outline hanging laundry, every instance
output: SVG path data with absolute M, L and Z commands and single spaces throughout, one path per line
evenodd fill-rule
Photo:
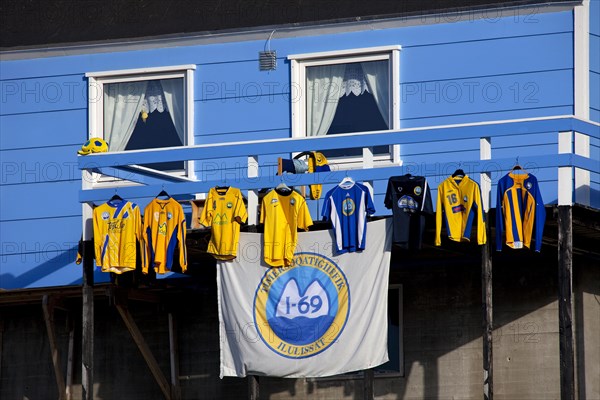
M 304 198 L 297 192 L 293 190 L 280 190 L 276 189 L 271 191 L 262 199 L 261 208 L 260 222 L 264 224 L 264 261 L 269 265 L 276 267 L 287 266 L 291 265 L 296 247 L 298 234 L 297 229 L 307 230 L 313 223 L 308 207 Z
M 532 237 L 535 241 L 535 251 L 540 252 L 546 215 L 544 204 L 536 177 L 528 172 L 517 174 L 513 170 L 500 179 L 497 186 L 496 221 L 496 250 L 501 252 L 503 243 L 514 249 L 530 248 Z
M 137 204 L 118 198 L 114 198 L 93 209 L 93 228 L 96 265 L 104 272 L 113 272 L 117 274 L 135 270 L 138 254 L 142 254 L 142 266 L 144 262 L 145 251 L 138 251 L 138 245 L 142 244 L 143 249 L 142 221 L 140 209 Z
M 474 222 L 477 222 L 477 243 L 482 246 L 487 241 L 483 207 L 479 184 L 471 179 L 465 173 L 464 177 L 459 175 L 447 177 L 438 187 L 436 207 L 436 225 L 435 246 L 441 246 L 441 237 L 442 225 L 445 226 L 447 235 L 449 239 L 457 242 L 470 241 L 471 231 Z
M 148 254 L 147 255 L 147 261 L 143 267 L 143 272 L 147 273 L 149 268 L 153 268 L 159 274 L 163 274 L 178 268 L 181 272 L 185 272 L 187 268 L 187 254 L 185 242 L 186 236 L 186 223 L 182 206 L 174 199 L 170 197 L 166 199 L 155 198 L 147 205 L 144 211 L 144 227 L 143 231 Z
M 412 176 L 410 173 L 402 176 L 393 176 L 388 179 L 388 184 L 384 204 L 388 209 L 392 209 L 393 221 L 393 243 L 404 249 L 420 249 L 422 245 L 422 239 L 425 228 L 426 218 L 427 215 L 433 215 L 433 209 L 429 185 L 426 178 L 422 176 Z
M 369 189 L 361 183 L 351 181 L 345 184 L 343 182 L 333 188 L 326 193 L 322 212 L 322 216 L 333 224 L 337 250 L 339 254 L 364 250 L 366 245 L 367 215 L 371 215 L 375 213 L 375 209 Z
M 238 244 L 241 224 L 247 221 L 247 211 L 241 191 L 237 188 L 231 187 L 212 187 L 209 192 L 200 219 L 200 223 L 205 226 L 211 228 L 211 237 L 208 247 L 207 252 L 213 255 L 218 260 L 233 260 L 237 255 Z

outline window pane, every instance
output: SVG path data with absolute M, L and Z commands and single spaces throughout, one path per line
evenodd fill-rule
M 357 63 L 351 63 L 326 66 L 306 67 L 306 108 L 307 112 L 306 131 L 307 136 L 331 135 L 345 133 L 384 130 L 389 129 L 390 104 L 389 95 L 390 91 L 389 82 L 388 60 Z M 326 157 L 358 156 L 362 155 L 362 149 L 333 150 L 325 152 Z M 389 154 L 389 146 L 378 146 L 374 148 L 374 154 Z
M 104 84 L 104 137 L 109 143 L 109 151 L 115 151 L 180 146 L 185 144 L 184 114 L 185 106 L 183 92 L 183 78 L 176 79 L 152 80 L 108 84 Z M 148 167 L 161 170 L 180 170 L 184 168 L 184 162 L 174 162 L 176 163 L 149 164 Z
M 400 293 L 399 289 L 395 288 L 388 290 L 388 351 L 389 361 L 375 368 L 377 371 L 398 372 L 400 371 L 400 363 L 401 359 L 400 350 L 400 333 L 401 325 L 399 304 L 400 306 L 400 301 L 399 297 Z

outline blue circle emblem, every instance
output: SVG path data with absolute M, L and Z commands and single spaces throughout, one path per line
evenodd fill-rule
M 345 327 L 350 309 L 350 292 L 347 280 L 342 270 L 329 258 L 313 253 L 296 253 L 292 265 L 288 267 L 269 269 L 264 275 L 256 291 L 254 302 L 254 322 L 262 341 L 274 352 L 284 357 L 297 359 L 311 357 L 324 351 L 335 342 Z
M 348 197 L 343 200 L 342 207 L 342 211 L 345 216 L 349 216 L 353 214 L 355 212 L 356 208 L 355 203 L 352 198 Z

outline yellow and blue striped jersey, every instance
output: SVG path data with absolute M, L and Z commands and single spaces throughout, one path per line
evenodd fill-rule
M 247 220 L 247 211 L 241 191 L 237 188 L 231 187 L 219 188 L 210 188 L 199 222 L 203 225 L 211 228 L 211 237 L 208 247 L 207 252 L 213 255 L 217 260 L 230 260 L 236 258 L 240 232 L 240 225 Z
M 136 240 L 143 241 L 141 228 L 142 224 L 140 208 L 134 203 L 123 200 L 111 200 L 93 209 L 93 226 L 95 249 L 95 258 L 97 266 L 104 272 L 113 272 L 119 274 L 129 271 L 135 270 L 138 251 Z
M 530 248 L 532 236 L 535 232 L 535 251 L 539 252 L 541 248 L 543 232 L 546 214 L 537 179 L 533 174 L 521 174 L 509 173 L 499 180 L 497 188 L 496 221 L 496 249 L 501 252 L 503 242 L 513 249 Z
M 448 238 L 454 241 L 470 241 L 471 231 L 474 221 L 477 221 L 477 243 L 481 245 L 487 242 L 483 208 L 479 184 L 466 175 L 463 177 L 449 177 L 442 182 L 438 187 L 436 214 L 436 225 L 435 246 L 441 246 L 441 237 L 442 225 L 445 225 Z
M 146 207 L 144 211 L 144 236 L 147 249 L 147 261 L 142 268 L 143 272 L 147 273 L 149 268 L 153 267 L 157 274 L 163 274 L 171 271 L 173 267 L 180 266 L 181 272 L 185 272 L 187 268 L 187 254 L 185 242 L 186 234 L 186 222 L 182 206 L 174 198 L 164 199 L 154 198 Z

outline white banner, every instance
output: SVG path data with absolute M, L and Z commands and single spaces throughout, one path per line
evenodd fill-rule
M 387 301 L 391 235 L 391 219 L 385 219 L 367 223 L 366 249 L 360 252 L 335 255 L 335 241 L 332 230 L 300 233 L 293 266 L 285 268 L 271 268 L 262 259 L 263 249 L 262 234 L 241 233 L 237 260 L 217 263 L 221 358 L 221 376 L 261 375 L 283 377 L 316 377 L 333 375 L 375 367 L 388 361 L 387 344 Z

